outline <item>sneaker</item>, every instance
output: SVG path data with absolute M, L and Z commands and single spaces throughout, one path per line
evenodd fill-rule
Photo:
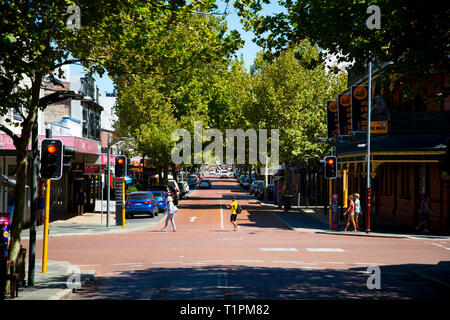
M 167 230 L 165 229 L 161 229 L 162 232 L 165 232 Z

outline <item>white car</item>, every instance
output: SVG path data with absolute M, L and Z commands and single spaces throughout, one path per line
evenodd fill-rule
M 176 192 L 178 200 L 179 199 L 181 199 L 182 193 L 181 195 L 180 187 L 179 187 L 177 182 L 174 180 L 168 180 L 168 185 L 174 188 Z

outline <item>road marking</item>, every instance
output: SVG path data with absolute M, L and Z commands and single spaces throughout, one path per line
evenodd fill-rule
M 197 217 L 194 216 L 190 218 L 190 221 L 191 223 L 195 221 L 198 217 Z
M 299 250 L 295 248 L 260 248 L 260 251 L 283 251 L 292 252 L 296 252 Z
M 224 229 L 223 214 L 223 210 L 221 200 L 220 201 L 220 206 L 221 222 L 221 229 Z
M 95 267 L 102 266 L 102 264 L 88 264 L 84 265 L 76 265 L 79 267 Z
M 306 248 L 307 251 L 312 252 L 343 252 L 346 250 L 339 248 Z
M 430 243 L 433 245 L 438 246 L 447 250 L 450 250 L 450 248 L 448 248 L 442 245 L 435 243 Z

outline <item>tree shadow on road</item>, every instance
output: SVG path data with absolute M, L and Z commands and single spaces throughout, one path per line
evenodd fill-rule
M 305 299 L 323 300 L 386 299 L 418 299 L 425 300 L 450 299 L 450 291 L 424 280 L 413 274 L 412 270 L 423 269 L 430 266 L 419 264 L 381 266 L 381 289 L 368 289 L 367 282 L 371 274 L 367 272 L 367 267 L 352 268 L 347 270 L 327 269 L 319 270 L 295 267 L 285 268 L 277 268 L 253 267 L 237 265 L 219 265 L 204 267 L 163 268 L 152 268 L 121 273 L 112 277 L 100 277 L 83 288 L 72 298 L 77 299 L 106 299 L 135 300 L 145 299 L 154 300 L 250 300 L 254 299 L 263 300 L 282 300 Z

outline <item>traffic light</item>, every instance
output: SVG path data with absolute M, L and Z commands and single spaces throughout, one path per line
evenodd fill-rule
M 63 157 L 63 173 L 69 173 L 72 168 L 72 158 L 75 153 L 75 151 L 74 147 L 64 146 Z
M 48 179 L 56 180 L 60 179 L 62 175 L 63 163 L 63 144 L 61 140 L 55 139 L 43 139 L 41 146 L 41 159 L 40 174 L 41 178 Z
M 337 158 L 334 156 L 328 156 L 324 158 L 325 164 L 325 168 L 324 172 L 326 180 L 327 179 L 335 179 L 337 176 Z
M 115 157 L 115 177 L 118 178 L 122 178 L 126 176 L 127 172 L 127 157 L 123 155 L 118 155 L 116 156 Z

